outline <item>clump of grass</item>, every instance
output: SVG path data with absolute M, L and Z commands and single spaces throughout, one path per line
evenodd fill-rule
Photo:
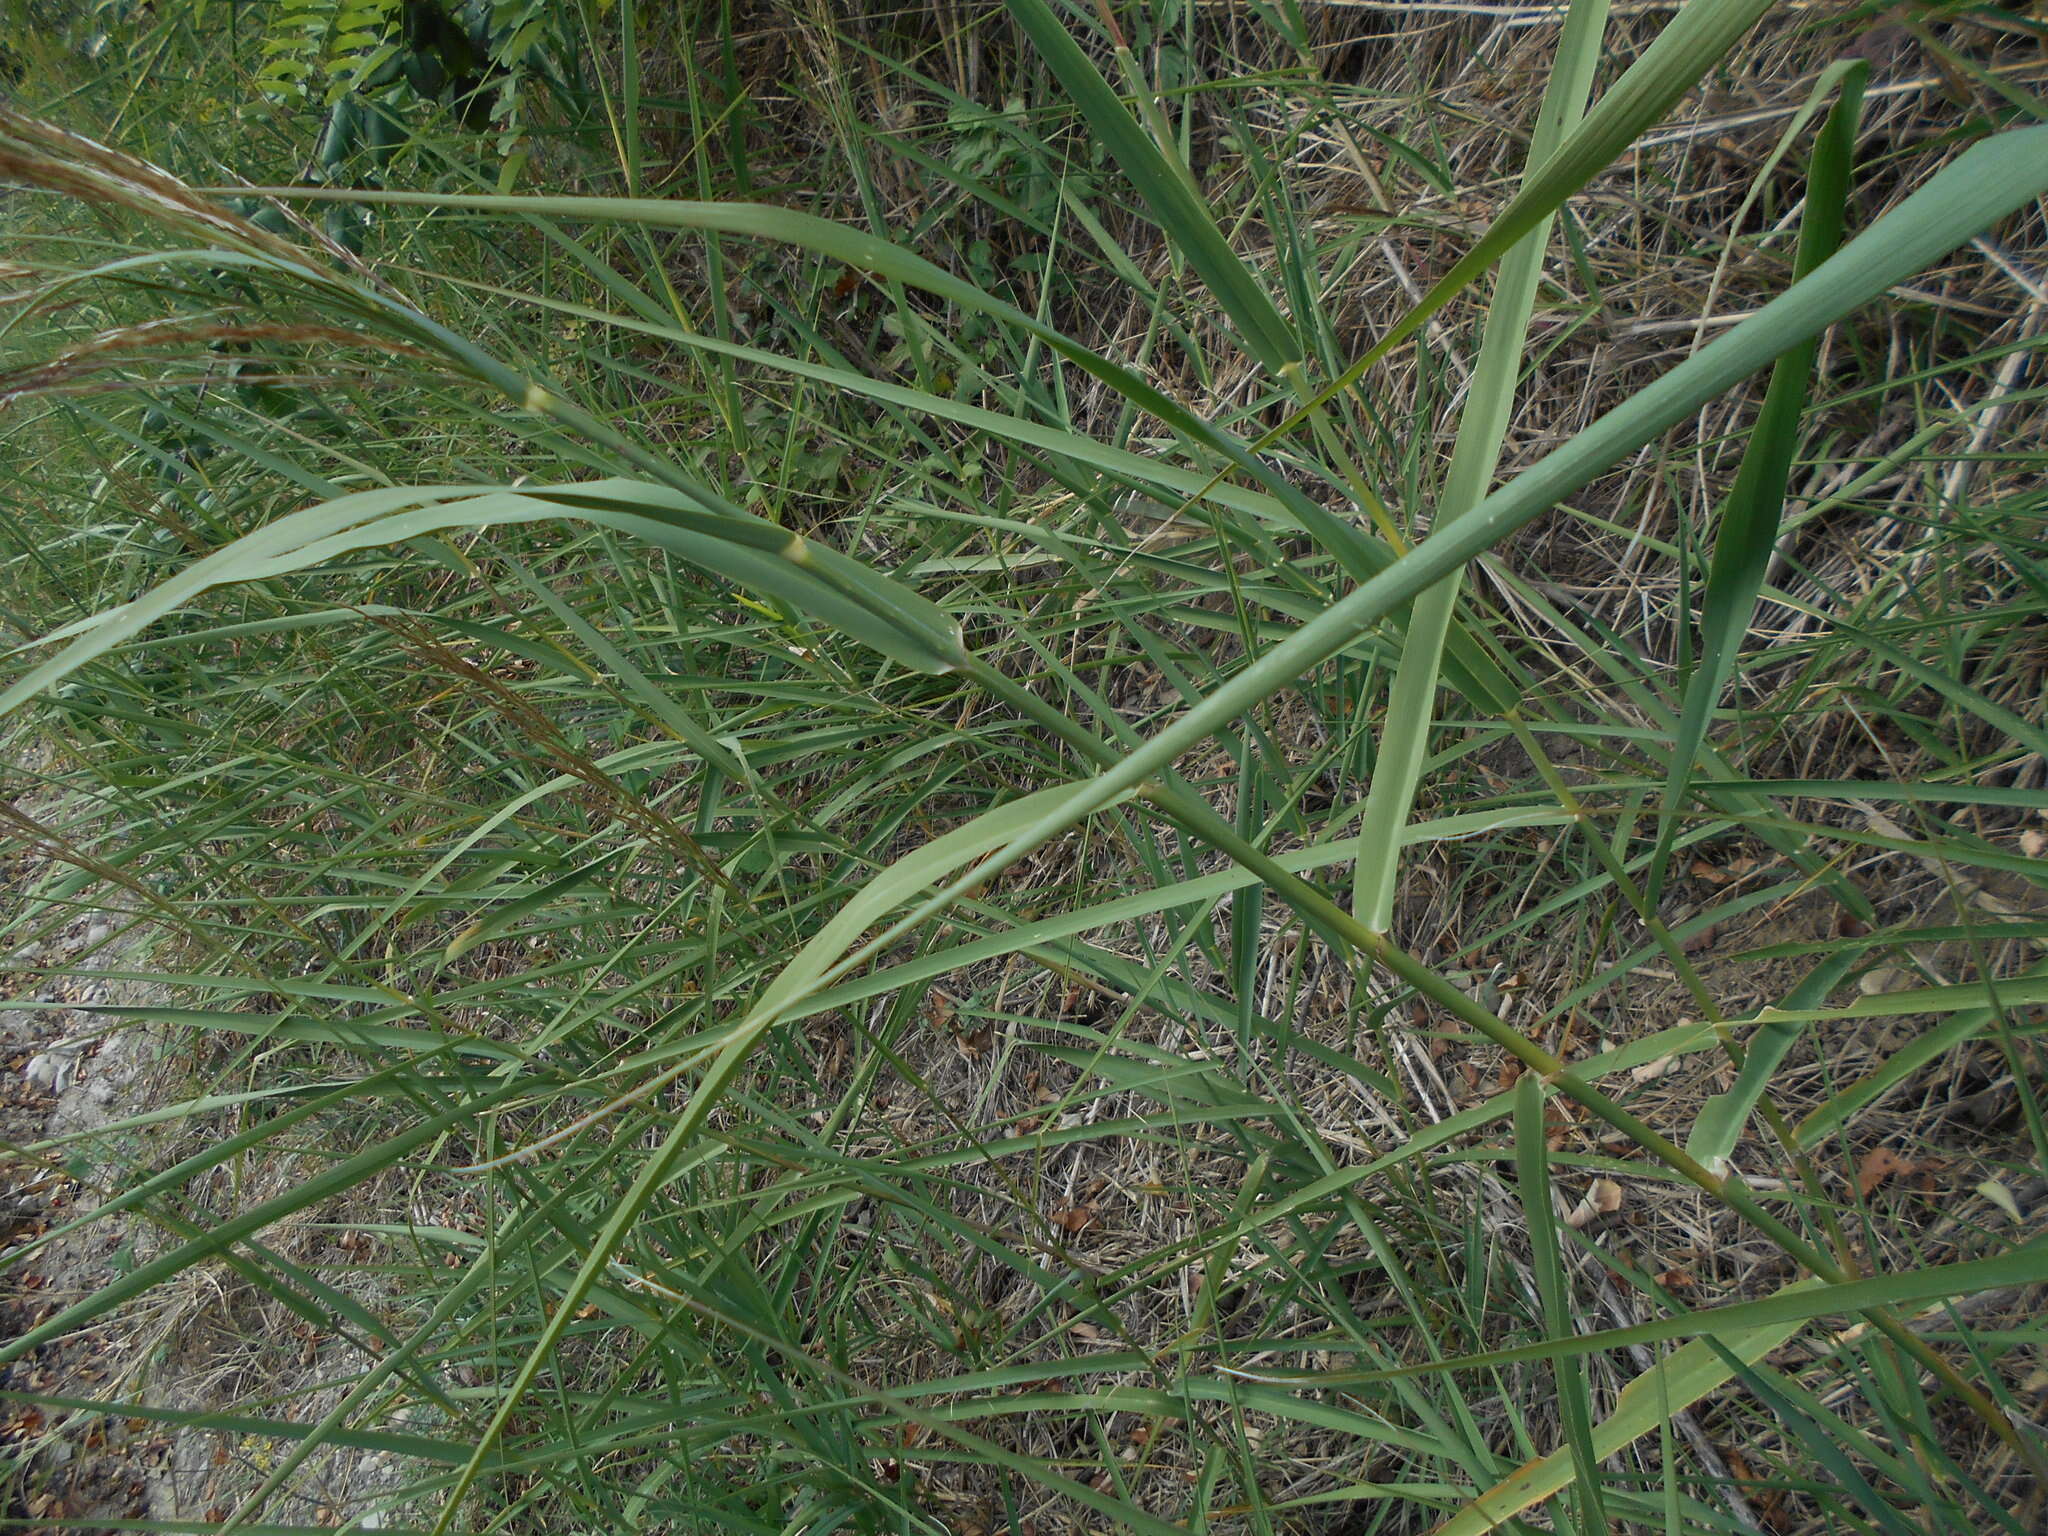
M 211 188 L 21 114 L 0 117 L 0 176 L 72 204 L 29 215 L 9 429 L 59 470 L 12 484 L 10 611 L 44 603 L 0 706 L 56 743 L 93 843 L 15 927 L 82 900 L 149 915 L 187 954 L 159 1022 L 193 1042 L 205 1082 L 181 1116 L 219 1134 L 141 1155 L 99 1220 L 133 1213 L 167 1234 L 128 1270 L 0 1348 L 6 1360 L 124 1315 L 207 1264 L 357 1351 L 317 1408 L 237 1413 L 232 1431 L 285 1446 L 215 1520 L 255 1524 L 319 1456 L 370 1443 L 405 1459 L 387 1506 L 444 1529 L 1501 1529 L 1717 1529 L 1812 1520 L 2025 1528 L 2044 1454 L 2023 1394 L 2038 1329 L 1979 1320 L 2048 1278 L 2026 1172 L 2048 1146 L 2036 1098 L 2042 730 L 2030 641 L 2040 608 L 2034 307 L 2016 328 L 1922 275 L 1971 240 L 2029 282 L 2048 150 L 2006 62 L 1926 41 L 1996 108 L 1921 155 L 1890 139 L 1848 35 L 1759 24 L 1755 0 L 1697 0 L 1665 22 L 1598 4 L 1331 41 L 1291 7 L 1245 16 L 1011 1 L 1006 17 L 722 16 L 707 35 L 617 6 L 599 89 L 609 144 L 565 142 L 508 193 L 454 124 L 383 159 L 382 187 L 309 186 L 253 153 Z M 1726 186 L 1649 140 L 1719 73 L 1768 85 L 1764 143 Z M 1870 1134 L 1933 1143 L 1971 1215 L 1929 1227 L 1901 1198 Z M 1631 301 L 1735 289 L 1741 313 L 1694 315 L 1682 355 L 1632 360 Z M 2010 1124 L 1984 1135 L 1896 1105 L 1985 1077 Z M 1490 135 L 1415 98 L 1436 72 L 1498 100 Z M 318 206 L 369 210 L 360 255 L 302 214 Z

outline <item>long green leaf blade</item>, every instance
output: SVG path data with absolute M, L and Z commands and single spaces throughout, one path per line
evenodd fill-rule
M 1361 825 L 1364 849 L 1355 871 L 1354 912 L 1371 931 L 1386 932 L 1390 926 L 1400 867 L 1400 830 L 1411 812 L 1426 755 L 1445 640 L 1452 627 L 1461 581 L 1456 573 L 1415 600 L 1395 678 Z M 1434 528 L 1448 527 L 1482 499 L 1495 474 L 1512 411 L 1552 218 L 1547 212 L 1506 254 L 1486 317 L 1480 353 L 1439 501 Z M 1579 120 L 1597 67 L 1608 9 L 1607 0 L 1575 0 L 1566 18 L 1528 154 L 1531 168 L 1544 165 Z
M 1741 640 L 1750 625 L 1778 539 L 1783 508 L 1818 349 L 1818 337 L 1800 343 L 1777 360 L 1721 519 L 1702 599 L 1700 649 L 1682 707 L 1661 809 L 1656 850 L 1645 884 L 1653 902 L 1660 893 L 1680 810 L 1687 795 L 1700 747 L 1732 671 Z M 1795 278 L 1808 275 L 1840 247 L 1866 68 L 1847 71 L 1813 153 L 1794 265 Z
M 1165 149 L 1155 143 L 1043 0 L 1006 0 L 1008 8 L 1146 203 L 1162 231 L 1195 268 L 1235 324 L 1247 347 L 1274 375 L 1302 358 L 1300 346 L 1260 282 L 1231 248 L 1184 166 L 1168 161 Z

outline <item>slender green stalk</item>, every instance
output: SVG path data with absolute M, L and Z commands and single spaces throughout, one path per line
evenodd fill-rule
M 1662 891 L 1678 814 L 1687 798 L 1700 748 L 1727 685 L 1741 641 L 1749 629 L 1778 538 L 1794 456 L 1797 451 L 1819 343 L 1816 336 L 1777 360 L 1720 521 L 1703 593 L 1699 652 L 1680 712 L 1647 887 L 1653 903 Z M 1852 67 L 1843 74 L 1837 99 L 1822 126 L 1813 152 L 1794 263 L 1795 277 L 1812 271 L 1839 247 L 1844 227 L 1866 70 Z
M 1373 931 L 1389 931 L 1399 877 L 1402 837 L 1423 772 L 1444 645 L 1456 608 L 1461 576 L 1455 574 L 1416 597 L 1396 672 L 1361 824 L 1364 850 L 1356 866 L 1353 911 Z M 1484 323 L 1482 342 L 1432 527 L 1446 529 L 1483 500 L 1496 471 L 1522 371 L 1526 338 L 1555 215 L 1546 214 L 1505 253 Z M 1581 120 L 1601 51 L 1608 10 L 1607 0 L 1576 0 L 1567 13 L 1530 142 L 1523 181 L 1551 159 Z
M 1530 1239 L 1531 1259 L 1546 1336 L 1563 1339 L 1575 1332 L 1569 1301 L 1570 1285 L 1558 1239 L 1556 1212 L 1549 1171 L 1548 1128 L 1544 1113 L 1544 1090 L 1540 1078 L 1526 1072 L 1517 1083 L 1513 1123 L 1520 1194 Z M 1595 1451 L 1589 1394 L 1578 1361 L 1561 1355 L 1551 1361 L 1569 1449 L 1577 1507 L 1572 1512 L 1578 1530 L 1604 1533 L 1609 1527 L 1600 1492 L 1601 1460 Z

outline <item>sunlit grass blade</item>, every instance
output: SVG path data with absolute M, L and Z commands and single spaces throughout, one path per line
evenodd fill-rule
M 1653 43 L 1600 99 L 1554 154 L 1534 170 L 1519 192 L 1476 243 L 1336 381 L 1317 395 L 1325 400 L 1351 384 L 1410 337 L 1505 255 L 1525 234 L 1618 157 L 1639 134 L 1659 121 L 1681 97 L 1712 69 L 1770 7 L 1773 0 L 1693 0 L 1678 11 Z
M 1762 1358 L 1796 1332 L 1797 1323 L 1773 1323 L 1727 1331 L 1683 1345 L 1627 1385 L 1610 1414 L 1591 1429 L 1591 1454 L 1609 1457 L 1656 1429 L 1674 1412 L 1686 1408 L 1733 1377 L 1739 1364 Z M 1438 1536 L 1483 1536 L 1572 1483 L 1576 1451 L 1556 1450 L 1480 1495 L 1438 1529 Z
M 2048 1278 L 2048 1242 L 2038 1240 L 1991 1257 L 1828 1283 L 1804 1281 L 1762 1299 L 1666 1316 L 1646 1323 L 1504 1348 L 1440 1361 L 1376 1371 L 1260 1371 L 1257 1378 L 1307 1387 L 1361 1385 L 1375 1380 L 1585 1354 L 1679 1338 L 1696 1338 L 1710 1334 L 1723 1340 L 1749 1331 L 1799 1325 L 1821 1317 L 1842 1316 L 1874 1307 L 1905 1307 L 1930 1304 L 2007 1287 L 2036 1284 Z
M 1355 871 L 1354 912 L 1372 931 L 1388 931 L 1400 869 L 1400 828 L 1410 815 L 1428 744 L 1443 648 L 1455 614 L 1461 580 L 1455 575 L 1416 598 L 1393 683 L 1361 826 L 1365 846 Z M 1431 528 L 1444 529 L 1482 500 L 1495 475 L 1523 366 L 1525 342 L 1553 222 L 1547 213 L 1505 253 L 1485 319 L 1481 347 Z M 1530 171 L 1546 163 L 1579 122 L 1600 55 L 1608 8 L 1605 0 L 1578 0 L 1567 13 L 1528 150 Z
M 729 506 L 707 510 L 665 487 L 615 481 L 509 492 L 476 486 L 366 492 L 289 515 L 205 557 L 143 598 L 45 638 L 72 642 L 0 694 L 0 717 L 213 587 L 268 579 L 357 551 L 444 531 L 579 517 L 617 529 L 791 604 L 799 612 L 816 615 L 915 670 L 938 673 L 956 669 L 966 658 L 957 624 L 927 600 L 832 550 Z

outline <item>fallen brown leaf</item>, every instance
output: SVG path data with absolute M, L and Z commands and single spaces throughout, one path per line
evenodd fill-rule
M 1053 1223 L 1067 1233 L 1077 1235 L 1100 1223 L 1098 1215 L 1093 1207 L 1083 1205 L 1068 1207 L 1052 1214 Z
M 1624 1195 L 1622 1187 L 1613 1180 L 1602 1177 L 1594 1180 L 1587 1194 L 1565 1218 L 1566 1225 L 1574 1229 L 1581 1229 L 1598 1216 L 1612 1213 L 1622 1206 Z
M 1879 1146 L 1866 1153 L 1859 1162 L 1857 1172 L 1857 1186 L 1859 1195 L 1867 1197 L 1892 1176 L 1913 1173 L 1919 1169 L 1919 1163 L 1887 1147 Z

